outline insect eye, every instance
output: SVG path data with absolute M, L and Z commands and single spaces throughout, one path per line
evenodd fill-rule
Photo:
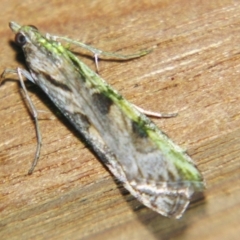
M 17 33 L 15 37 L 15 42 L 20 46 L 24 46 L 26 42 L 26 37 L 21 33 Z

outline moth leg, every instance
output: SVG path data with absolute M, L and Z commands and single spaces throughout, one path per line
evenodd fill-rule
M 135 108 L 142 113 L 150 117 L 163 118 L 169 118 L 177 116 L 177 113 L 162 113 L 150 111 L 146 110 L 135 105 L 134 106 Z
M 137 58 L 145 55 L 151 52 L 152 50 L 153 49 L 147 50 L 143 50 L 133 54 L 126 55 L 110 52 L 103 51 L 99 49 L 93 47 L 89 45 L 83 43 L 66 37 L 52 36 L 48 34 L 46 38 L 50 38 L 56 41 L 57 39 L 65 41 L 69 43 L 85 49 L 93 53 L 97 70 L 98 70 L 98 60 L 99 56 L 101 59 L 101 56 L 108 59 L 112 59 L 127 60 Z
M 37 140 L 37 146 L 34 159 L 31 167 L 29 171 L 28 172 L 29 176 L 33 171 L 37 164 L 40 154 L 41 147 L 42 143 L 42 139 L 38 122 L 38 113 L 29 95 L 24 83 L 22 76 L 24 76 L 29 80 L 34 83 L 34 80 L 29 72 L 23 69 L 19 68 L 16 69 L 18 70 L 10 69 L 5 69 L 1 76 L 1 80 L 2 79 L 4 78 L 6 74 L 11 73 L 17 73 L 19 77 L 21 88 L 22 86 L 22 94 L 23 94 L 26 101 L 27 105 L 28 108 L 31 113 L 35 123 Z
M 42 117 L 42 115 L 44 115 L 45 113 L 45 115 L 49 114 L 49 111 L 41 110 L 38 109 L 37 111 L 39 115 L 39 113 L 41 113 L 41 117 L 40 118 L 38 114 L 38 120 L 39 119 L 45 119 L 52 120 L 56 119 L 56 118 L 52 116 Z M 17 70 L 15 69 L 5 69 L 1 75 L 0 80 L 0 86 L 1 84 L 1 83 L 4 79 L 6 74 L 11 73 L 18 74 Z M 23 69 L 21 69 L 22 76 L 23 74 L 27 79 L 33 83 L 35 83 L 35 82 L 30 73 L 27 71 Z M 25 94 L 21 88 L 21 92 L 25 98 Z M 30 107 L 28 105 L 28 109 L 31 111 Z M 32 112 L 31 113 L 33 116 Z M 26 102 L 27 104 L 27 101 Z
M 35 123 L 37 140 L 37 146 L 35 155 L 34 160 L 31 167 L 28 172 L 29 175 L 32 174 L 32 173 L 38 162 L 39 157 L 42 144 L 42 139 L 39 126 L 38 119 L 38 114 L 37 110 L 34 105 L 30 97 L 26 88 L 23 80 L 22 75 L 29 79 L 29 80 L 34 82 L 29 72 L 20 68 L 17 68 L 17 73 L 19 77 L 21 88 L 22 86 L 22 92 L 26 100 L 27 104 L 28 107 L 31 113 Z
M 18 68 L 17 70 L 15 69 L 10 69 L 6 68 L 1 75 L 1 79 L 0 83 L 2 82 L 5 77 L 5 75 L 9 73 L 18 74 L 18 69 L 20 69 L 21 72 L 23 76 L 24 76 L 30 81 L 34 83 L 35 83 L 35 82 L 30 73 L 31 72 L 26 71 L 26 70 Z
M 5 75 L 9 73 L 16 73 L 16 70 L 14 69 L 5 69 L 1 75 L 0 85 L 2 83 L 5 78 Z

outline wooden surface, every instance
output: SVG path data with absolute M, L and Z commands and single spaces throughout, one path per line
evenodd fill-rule
M 0 72 L 7 68 L 24 67 L 21 52 L 13 43 L 14 35 L 7 25 L 12 19 L 20 24 L 31 24 L 36 26 L 42 31 L 74 38 L 104 50 L 125 53 L 131 53 L 141 49 L 155 48 L 152 53 L 144 57 L 127 62 L 107 61 L 100 61 L 100 74 L 130 101 L 143 108 L 163 112 L 178 112 L 179 116 L 169 119 L 158 119 L 154 120 L 176 143 L 187 150 L 202 172 L 207 184 L 205 199 L 192 204 L 181 220 L 176 220 L 163 217 L 144 207 L 125 190 L 111 175 L 91 152 L 84 145 L 69 123 L 60 115 L 53 105 L 36 86 L 29 85 L 29 91 L 37 109 L 45 111 L 47 117 L 40 121 L 43 143 L 40 161 L 33 175 L 28 176 L 27 172 L 33 159 L 36 145 L 36 138 L 34 125 L 20 94 L 18 82 L 13 80 L 3 83 L 0 90 L 0 239 L 140 239 L 229 239 L 239 239 L 240 229 L 240 99 L 240 6 L 239 1 L 222 0 L 216 1 L 194 1 L 180 0 L 166 1 L 148 0 L 130 1 L 90 0 L 46 1 L 26 1 L 2 0 L 0 4 L 1 9 L 0 22 L 1 49 L 0 54 Z M 85 62 L 94 68 L 93 60 L 86 58 Z M 10 78 L 17 80 L 17 75 Z

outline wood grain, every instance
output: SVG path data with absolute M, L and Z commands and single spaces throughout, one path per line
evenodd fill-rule
M 16 76 L 9 76 L 10 80 L 3 83 L 0 88 L 0 232 L 1 239 L 178 239 L 238 239 L 240 232 L 239 228 L 240 216 L 240 94 L 240 7 L 237 1 L 224 0 L 211 2 L 178 0 L 168 1 L 161 0 L 117 1 L 106 0 L 31 1 L 2 0 L 0 4 L 2 10 L 0 18 L 0 32 L 1 40 L 0 63 L 1 71 L 8 68 L 24 67 L 23 57 L 20 50 L 13 44 L 14 37 L 8 26 L 8 22 L 13 20 L 21 24 L 33 24 L 43 32 L 68 36 L 107 51 L 131 53 L 141 49 L 155 48 L 152 53 L 142 58 L 124 62 L 110 61 L 100 61 L 100 73 L 113 87 L 117 89 L 130 101 L 143 108 L 163 112 L 178 112 L 179 116 L 169 119 L 158 119 L 154 120 L 175 142 L 187 150 L 202 172 L 207 184 L 205 199 L 193 203 L 182 218 L 178 220 L 165 218 L 144 207 L 127 192 L 112 176 L 84 144 L 71 126 L 37 87 L 30 84 L 28 90 L 38 110 L 45 110 L 40 125 L 43 138 L 43 144 L 40 161 L 33 175 L 28 177 L 27 173 L 34 155 L 36 140 L 34 124 L 20 94 L 19 85 Z M 82 58 L 85 62 L 94 68 L 92 58 Z

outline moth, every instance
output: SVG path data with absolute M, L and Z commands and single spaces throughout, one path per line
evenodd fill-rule
M 37 112 L 29 97 L 23 81 L 23 76 L 35 84 L 39 86 L 72 124 L 117 179 L 121 181 L 127 190 L 143 204 L 153 210 L 165 216 L 170 217 L 180 218 L 186 209 L 194 193 L 203 191 L 205 184 L 201 174 L 190 157 L 165 134 L 145 115 L 143 110 L 130 103 L 100 77 L 96 72 L 92 70 L 67 48 L 60 44 L 60 39 L 84 48 L 94 53 L 96 58 L 100 55 L 128 59 L 145 55 L 149 51 L 143 51 L 137 54 L 126 56 L 104 52 L 79 42 L 67 38 L 41 34 L 35 26 L 21 26 L 14 22 L 10 22 L 10 28 L 16 34 L 15 41 L 22 49 L 24 53 L 28 70 L 18 68 L 18 70 L 6 69 L 2 75 L 11 72 L 18 74 L 23 91 L 35 119 L 37 131 L 38 145 L 34 161 L 29 173 L 33 171 L 39 157 L 41 144 L 41 138 L 37 118 Z

